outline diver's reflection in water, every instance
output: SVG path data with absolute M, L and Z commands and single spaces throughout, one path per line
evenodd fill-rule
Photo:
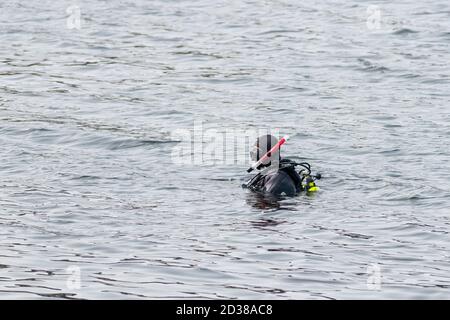
M 265 195 L 258 193 L 253 192 L 249 192 L 246 197 L 246 203 L 254 208 L 265 211 L 274 212 L 281 210 L 296 210 L 293 208 L 289 207 L 290 202 L 286 202 L 286 198 L 282 197 L 276 197 L 272 195 Z M 262 218 L 258 220 L 254 220 L 249 222 L 255 227 L 260 228 L 264 228 L 273 227 L 288 222 L 284 220 L 275 219 L 272 217 L 270 218 Z
M 249 192 L 246 197 L 246 200 L 247 204 L 257 209 L 275 211 L 281 208 L 280 200 L 281 202 L 282 198 L 281 198 L 270 195 L 265 195 L 258 193 L 253 192 Z
M 265 195 L 260 193 L 253 192 L 249 192 L 246 196 L 246 203 L 254 208 L 262 210 L 273 211 L 284 210 L 293 211 L 297 211 L 297 207 L 298 203 L 295 199 L 287 197 L 279 197 L 269 194 Z
M 274 227 L 278 225 L 287 222 L 285 221 L 280 221 L 272 219 L 269 219 L 265 218 L 267 219 L 262 219 L 255 221 L 250 221 L 251 225 L 254 227 L 261 229 L 266 229 L 269 227 Z

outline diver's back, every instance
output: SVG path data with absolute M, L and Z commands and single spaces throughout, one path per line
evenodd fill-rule
M 285 171 L 281 170 L 277 170 L 276 172 L 270 173 L 266 176 L 266 180 L 264 188 L 264 191 L 274 195 L 281 196 L 292 196 L 296 195 L 296 187 L 293 181 L 289 175 Z
M 276 196 L 292 196 L 296 195 L 297 191 L 295 184 L 290 175 L 283 170 L 278 170 L 265 174 L 251 187 L 256 191 L 264 193 L 269 193 Z

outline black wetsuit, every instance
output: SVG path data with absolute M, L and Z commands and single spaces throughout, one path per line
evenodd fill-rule
M 300 176 L 293 165 L 289 165 L 290 160 L 284 158 L 280 163 L 280 167 L 277 171 L 273 171 L 266 174 L 259 173 L 250 180 L 246 185 L 250 190 L 266 194 L 278 196 L 294 196 L 299 193 L 302 189 Z

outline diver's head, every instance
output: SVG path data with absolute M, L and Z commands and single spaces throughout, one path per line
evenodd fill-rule
M 269 151 L 278 143 L 278 139 L 272 135 L 266 134 L 268 135 L 263 135 L 258 138 L 253 146 L 252 150 L 250 152 L 251 160 L 255 162 L 259 161 L 265 154 Z M 263 163 L 258 169 L 271 166 L 276 166 L 277 169 L 281 158 L 279 149 L 269 155 L 271 156 L 266 160 Z

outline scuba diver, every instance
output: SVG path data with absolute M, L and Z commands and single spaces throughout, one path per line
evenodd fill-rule
M 251 158 L 254 163 L 247 171 L 250 172 L 257 168 L 260 172 L 249 180 L 243 187 L 264 195 L 278 196 L 294 196 L 303 191 L 310 193 L 319 190 L 314 181 L 321 178 L 321 174 L 312 175 L 310 166 L 307 162 L 298 163 L 289 159 L 282 159 L 280 153 L 280 147 L 287 141 L 288 137 L 285 137 L 279 140 L 275 137 L 271 135 L 263 135 L 257 139 L 250 153 Z M 297 166 L 302 168 L 299 172 L 295 171 Z

